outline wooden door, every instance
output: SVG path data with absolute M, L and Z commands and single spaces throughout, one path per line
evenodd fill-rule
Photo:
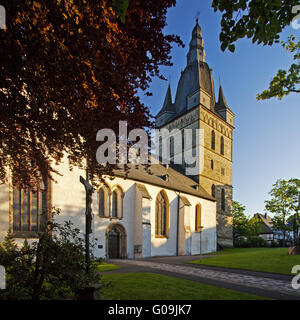
M 108 237 L 108 255 L 110 259 L 119 259 L 120 257 L 120 234 L 117 229 L 113 229 L 109 232 Z

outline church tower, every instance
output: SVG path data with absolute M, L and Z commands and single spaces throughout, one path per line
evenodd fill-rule
M 183 146 L 188 144 L 192 146 L 193 154 L 197 156 L 203 163 L 199 166 L 199 170 L 192 177 L 195 181 L 195 185 L 200 184 L 206 191 L 214 196 L 217 200 L 217 241 L 219 246 L 224 247 L 233 247 L 232 228 L 232 156 L 234 121 L 234 115 L 228 106 L 225 97 L 222 86 L 219 87 L 218 97 L 218 101 L 215 100 L 215 93 L 212 72 L 205 60 L 206 56 L 204 48 L 204 41 L 202 37 L 202 31 L 197 19 L 196 24 L 192 32 L 192 38 L 189 45 L 189 50 L 187 54 L 187 64 L 179 79 L 174 104 L 172 101 L 171 89 L 169 84 L 162 108 L 156 117 L 156 127 L 159 129 L 167 128 L 170 132 L 174 129 L 179 129 L 182 133 L 182 140 Z M 185 141 L 183 133 L 185 129 L 193 129 L 192 141 Z M 176 152 L 171 140 L 169 138 L 171 162 L 176 156 Z M 182 166 L 174 165 L 176 169 L 184 173 L 187 166 L 183 160 Z M 201 134 L 202 138 L 195 136 Z M 184 157 L 182 153 L 179 157 Z

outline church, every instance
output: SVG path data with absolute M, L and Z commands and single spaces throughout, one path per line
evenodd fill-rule
M 127 177 L 122 169 L 115 170 L 114 177 L 105 177 L 104 182 L 99 182 L 92 196 L 92 232 L 90 236 L 97 244 L 93 250 L 96 257 L 130 259 L 135 259 L 156 256 L 196 255 L 204 253 L 215 252 L 217 248 L 232 247 L 232 156 L 234 121 L 234 115 L 227 105 L 223 90 L 220 86 L 216 102 L 212 71 L 206 62 L 202 31 L 197 21 L 193 31 L 187 55 L 187 64 L 179 79 L 175 98 L 173 103 L 170 85 L 167 90 L 162 108 L 156 116 L 156 128 L 172 130 L 201 129 L 203 133 L 203 139 L 192 138 L 192 149 L 199 150 L 197 144 L 201 144 L 203 152 L 203 166 L 191 176 L 185 174 L 185 165 L 175 165 L 172 161 L 168 164 L 160 163 L 150 165 L 151 175 L 141 165 L 132 167 Z M 27 189 L 15 189 L 10 182 L 0 186 L 1 199 L 0 204 L 0 242 L 3 240 L 10 227 L 17 242 L 36 239 L 53 207 L 61 209 L 61 213 L 57 218 L 57 222 L 70 220 L 85 234 L 85 219 L 86 195 L 84 187 L 79 181 L 80 176 L 85 177 L 85 172 L 77 168 L 69 170 L 67 159 L 56 168 L 62 175 L 40 187 L 38 191 L 34 193 Z M 171 159 L 177 155 L 171 146 Z M 183 139 L 183 145 L 188 142 Z

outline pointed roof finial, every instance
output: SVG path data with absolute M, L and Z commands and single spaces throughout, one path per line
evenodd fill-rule
M 196 21 L 196 25 L 198 25 L 200 13 L 200 11 L 198 10 L 195 16 Z

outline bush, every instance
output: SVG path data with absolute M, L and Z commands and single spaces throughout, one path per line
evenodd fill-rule
M 273 247 L 279 247 L 280 245 L 278 241 L 274 240 L 272 240 L 270 246 Z
M 39 234 L 39 240 L 29 245 L 26 239 L 22 247 L 18 247 L 15 242 L 10 231 L 8 233 L 5 239 L 4 243 L 0 244 L 0 264 L 6 268 L 6 290 L 0 290 L 0 299 L 19 300 L 24 300 L 28 299 L 41 300 L 75 299 L 77 290 L 89 283 L 96 284 L 100 284 L 100 276 L 92 262 L 88 275 L 86 272 L 85 253 L 85 242 L 80 236 L 79 230 L 73 228 L 70 220 L 61 225 L 49 222 L 47 232 Z M 91 261 L 95 258 L 91 255 Z
M 250 247 L 268 247 L 268 244 L 266 240 L 259 236 L 255 236 L 251 237 L 247 237 L 249 238 L 241 237 L 235 240 L 234 246 L 237 247 L 247 248 Z

